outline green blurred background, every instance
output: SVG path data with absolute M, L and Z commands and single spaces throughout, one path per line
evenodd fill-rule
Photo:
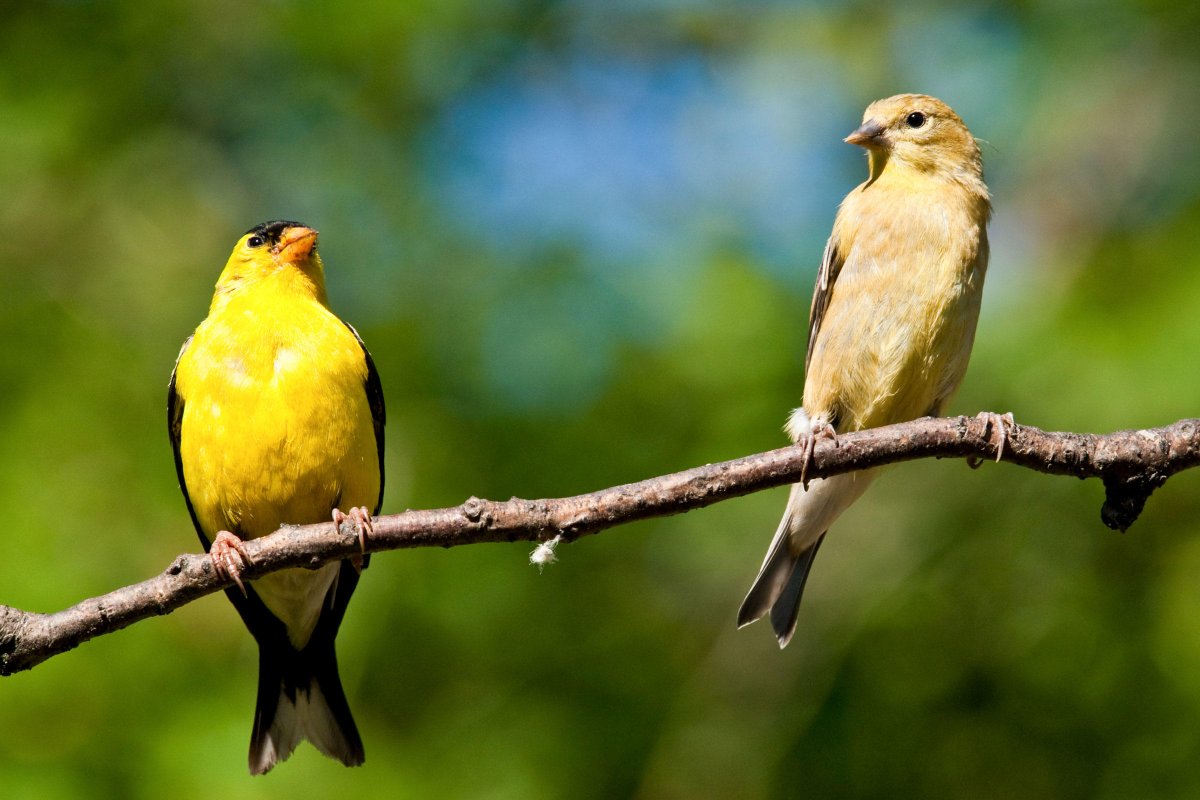
M 389 408 L 386 511 L 454 505 L 472 494 L 496 498 L 569 495 L 783 445 L 783 419 L 800 398 L 809 289 L 838 200 L 866 174 L 862 152 L 841 143 L 870 100 L 905 90 L 945 98 L 982 139 L 995 205 L 992 264 L 973 364 L 951 412 L 1013 411 L 1018 421 L 1053 429 L 1103 431 L 1168 423 L 1197 413 L 1200 273 L 1200 76 L 1195 7 L 1152 2 L 958 4 L 618 2 L 61 2 L 0 9 L 0 499 L 0 603 L 48 612 L 155 574 L 197 543 L 179 494 L 165 430 L 165 386 L 179 345 L 206 312 L 212 285 L 238 235 L 266 218 L 298 218 L 320 229 L 334 308 L 361 330 L 381 370 Z M 737 632 L 732 623 L 785 503 L 783 488 L 673 518 L 619 528 L 560 549 L 561 562 L 538 574 L 523 543 L 381 554 L 366 575 L 338 640 L 344 680 L 367 746 L 367 766 L 347 771 L 306 746 L 268 777 L 250 780 L 244 766 L 255 692 L 255 647 L 223 597 L 209 597 L 0 681 L 0 792 L 5 797 L 644 797 L 1200 797 L 1200 475 L 1184 473 L 1159 491 L 1125 537 L 1099 524 L 1100 487 L 1003 466 L 928 461 L 893 468 L 836 528 L 816 565 L 794 643 L 780 653 L 765 623 Z

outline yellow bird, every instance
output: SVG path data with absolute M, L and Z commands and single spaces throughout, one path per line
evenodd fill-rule
M 818 275 L 811 307 L 803 405 L 792 413 L 786 428 L 794 442 L 805 441 L 810 453 L 814 437 L 869 428 L 939 414 L 964 375 L 973 343 L 988 258 L 986 227 L 991 211 L 979 147 L 962 120 L 945 103 L 926 95 L 904 94 L 873 102 L 866 110 L 862 124 L 844 140 L 868 150 L 869 178 L 846 197 L 839 208 Z M 794 631 L 802 592 L 814 558 L 828 528 L 864 491 L 875 473 L 857 472 L 793 485 L 786 510 L 759 573 L 738 614 L 739 628 L 768 613 L 781 648 L 787 645 Z
M 364 538 L 382 501 L 385 406 L 380 381 L 371 357 L 357 332 L 328 309 L 322 261 L 317 253 L 317 231 L 296 222 L 272 221 L 254 227 L 240 238 L 218 280 L 208 316 L 182 346 L 168 390 L 168 425 L 178 476 L 192 521 L 217 570 L 235 581 L 226 592 L 259 646 L 259 682 L 249 756 L 250 773 L 261 775 L 289 756 L 304 738 L 326 755 L 352 767 L 364 761 L 363 747 L 338 675 L 334 640 L 366 559 L 327 564 L 315 570 L 289 569 L 244 582 L 239 573 L 248 560 L 242 541 L 271 533 L 283 525 L 350 520 Z

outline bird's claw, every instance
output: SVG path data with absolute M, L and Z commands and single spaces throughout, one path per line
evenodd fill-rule
M 803 488 L 807 491 L 809 482 L 808 471 L 809 467 L 812 462 L 815 451 L 816 439 L 823 438 L 832 440 L 836 446 L 838 440 L 836 431 L 833 426 L 821 418 L 817 418 L 812 423 L 803 443 L 803 450 L 800 474 L 800 482 Z
M 209 554 L 215 571 L 219 576 L 225 579 L 232 579 L 243 595 L 246 596 L 246 590 L 241 578 L 241 571 L 252 562 L 242 539 L 229 531 L 223 530 L 217 533 L 209 550 Z
M 983 420 L 985 424 L 984 434 L 996 447 L 995 460 L 998 464 L 1001 460 L 1010 440 L 1010 427 L 1015 428 L 1015 420 L 1011 412 L 1000 414 L 993 412 L 986 411 L 978 413 L 977 418 Z M 977 458 L 968 458 L 968 464 L 973 468 L 977 468 L 981 460 Z
M 371 515 L 366 507 L 352 507 L 347 514 L 336 508 L 332 509 L 332 519 L 336 527 L 340 530 L 343 522 L 350 522 L 358 536 L 361 553 L 351 558 L 351 562 L 357 571 L 361 573 L 367 538 L 368 534 L 373 534 L 373 521 Z

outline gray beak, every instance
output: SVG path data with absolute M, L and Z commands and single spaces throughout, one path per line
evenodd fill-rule
M 864 122 L 864 123 L 843 140 L 847 143 L 867 147 L 882 147 L 884 143 L 884 126 L 873 118 Z

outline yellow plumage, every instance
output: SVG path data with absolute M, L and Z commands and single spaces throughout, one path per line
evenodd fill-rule
M 219 279 L 209 313 L 179 355 L 170 393 L 172 435 L 181 483 L 204 546 L 225 547 L 224 564 L 231 555 L 225 542 L 255 538 L 275 531 L 282 525 L 327 521 L 342 508 L 368 507 L 377 513 L 381 498 L 383 402 L 373 365 L 357 334 L 328 309 L 315 232 L 297 223 L 279 222 L 257 226 L 240 239 Z M 262 677 L 251 749 L 251 771 L 260 773 L 288 755 L 302 737 L 311 739 L 323 752 L 348 763 L 362 763 L 362 748 L 337 677 L 332 641 L 359 572 L 345 561 L 313 569 L 284 570 L 250 581 L 244 594 L 228 592 L 261 646 L 261 671 L 279 673 L 274 687 Z
M 968 189 L 950 189 L 941 175 L 905 169 L 894 163 L 871 186 L 851 193 L 842 204 L 832 237 L 838 253 L 856 254 L 855 269 L 841 269 L 806 372 L 803 406 L 812 417 L 837 411 L 841 430 L 859 430 L 936 413 L 961 382 L 971 351 L 980 304 L 986 259 L 986 194 L 970 197 Z
M 823 432 L 859 430 L 940 413 L 964 375 L 975 335 L 988 254 L 986 226 L 991 211 L 978 146 L 961 120 L 948 106 L 932 97 L 909 94 L 878 101 L 867 108 L 862 125 L 845 140 L 868 148 L 871 176 L 847 196 L 839 209 L 819 274 L 812 305 L 803 403 L 786 426 L 795 442 Z M 867 488 L 873 472 L 844 475 L 793 487 L 787 509 L 754 584 L 739 613 L 739 625 L 746 625 L 769 611 L 781 647 L 789 642 L 808 571 L 828 527 Z

